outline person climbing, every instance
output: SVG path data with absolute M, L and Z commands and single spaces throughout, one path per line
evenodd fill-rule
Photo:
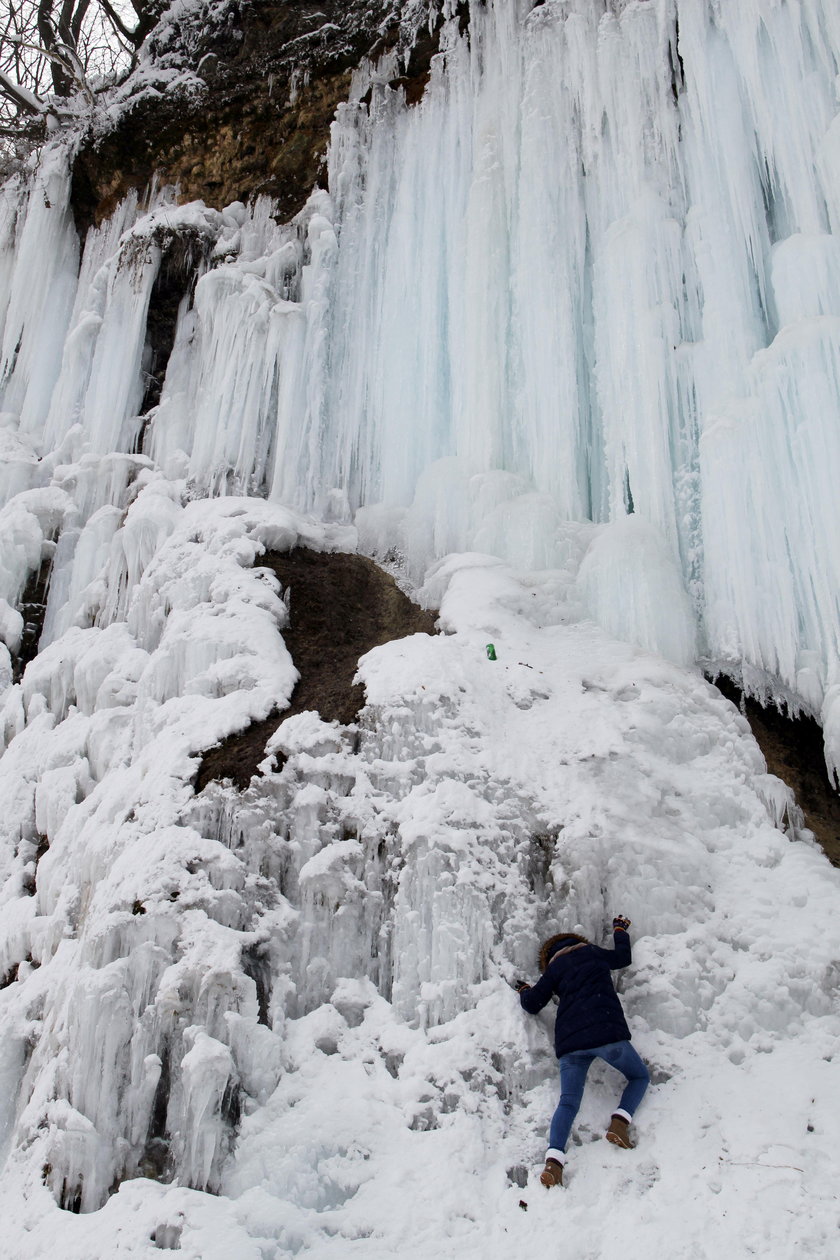
M 563 1184 L 566 1144 L 581 1102 L 588 1069 L 595 1058 L 601 1058 L 624 1074 L 627 1082 L 605 1136 L 609 1142 L 624 1148 L 633 1148 L 629 1133 L 629 1124 L 650 1082 L 648 1069 L 630 1042 L 630 1033 L 609 972 L 626 967 L 631 963 L 631 949 L 628 931 L 630 920 L 620 914 L 613 919 L 614 949 L 597 947 L 576 932 L 554 935 L 542 944 L 538 958 L 542 977 L 533 987 L 521 980 L 514 982 L 524 1011 L 536 1015 L 556 993 L 559 1001 L 554 1033 L 561 1083 L 561 1096 L 551 1121 L 548 1151 L 540 1182 L 548 1188 Z

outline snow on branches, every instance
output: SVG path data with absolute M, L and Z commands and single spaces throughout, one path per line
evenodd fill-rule
M 61 121 L 93 107 L 97 88 L 131 69 L 137 51 L 164 8 L 164 0 L 58 0 L 12 0 L 0 22 L 0 170 L 4 161 L 32 147 L 45 132 L 53 129 Z

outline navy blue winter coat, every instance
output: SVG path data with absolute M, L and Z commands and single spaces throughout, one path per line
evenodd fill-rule
M 626 967 L 632 961 L 629 935 L 622 929 L 614 929 L 614 949 L 609 950 L 588 944 L 555 955 L 537 984 L 520 992 L 521 1005 L 528 1013 L 537 1014 L 555 993 L 559 1001 L 555 1024 L 555 1050 L 558 1057 L 576 1050 L 590 1049 L 602 1045 L 630 1039 L 630 1033 L 610 975 L 611 970 Z M 557 943 L 557 951 L 580 944 L 572 939 Z

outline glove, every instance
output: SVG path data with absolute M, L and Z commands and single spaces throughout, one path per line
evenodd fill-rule
M 521 980 L 516 980 L 513 987 L 514 987 L 517 993 L 521 993 L 522 991 L 531 987 L 527 981 Z
M 626 916 L 618 915 L 613 920 L 613 930 L 619 929 L 627 931 L 632 922 Z

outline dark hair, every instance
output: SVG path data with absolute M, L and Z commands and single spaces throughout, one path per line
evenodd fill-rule
M 545 971 L 553 955 L 560 949 L 577 942 L 587 944 L 591 943 L 584 937 L 576 933 L 560 933 L 549 938 L 541 945 L 538 957 L 539 969 L 541 973 Z

